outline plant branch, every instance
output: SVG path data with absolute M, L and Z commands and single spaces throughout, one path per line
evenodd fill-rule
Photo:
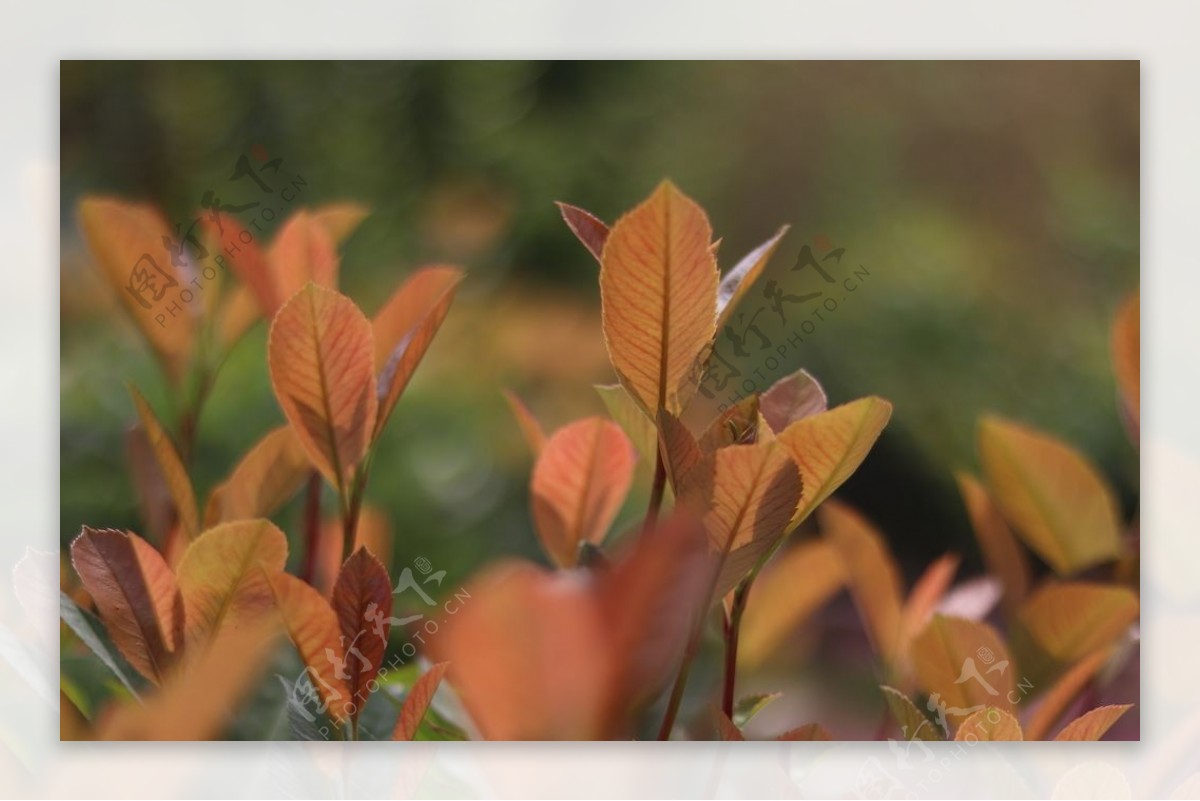
M 732 721 L 736 679 L 737 656 L 740 625 L 749 595 L 749 590 L 757 573 L 750 573 L 735 589 L 725 629 L 725 657 L 722 704 L 722 710 Z

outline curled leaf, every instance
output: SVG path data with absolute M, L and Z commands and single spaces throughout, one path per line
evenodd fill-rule
M 748 254 L 723 276 L 718 287 L 717 298 L 718 321 L 716 327 L 718 331 L 723 328 L 741 300 L 752 287 L 777 249 L 780 242 L 791 226 L 784 225 L 769 239 L 758 246 Z
M 391 739 L 395 741 L 410 741 L 414 739 L 422 721 L 449 665 L 443 662 L 434 665 L 415 682 L 408 692 L 394 728 Z
M 589 212 L 578 207 L 561 202 L 556 202 L 564 221 L 571 230 L 599 263 L 602 259 L 602 253 L 610 232 L 609 226 Z

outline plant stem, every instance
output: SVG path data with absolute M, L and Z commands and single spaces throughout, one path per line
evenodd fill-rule
M 304 528 L 306 548 L 300 577 L 305 581 L 313 584 L 317 552 L 320 542 L 322 477 L 319 471 L 311 470 L 307 484 L 304 517 Z
M 752 573 L 740 582 L 734 593 L 725 632 L 725 659 L 722 704 L 722 710 L 732 721 L 736 680 L 737 654 L 740 626 L 749 593 L 755 574 Z
M 345 514 L 343 528 L 343 541 L 342 558 L 343 562 L 352 555 L 356 541 L 357 526 L 360 515 L 361 506 L 367 480 L 368 469 L 366 463 L 356 471 L 353 481 L 349 501 L 345 508 Z
M 664 494 L 666 479 L 666 468 L 661 448 L 657 449 L 655 469 L 649 504 L 643 525 L 644 532 L 656 525 Z

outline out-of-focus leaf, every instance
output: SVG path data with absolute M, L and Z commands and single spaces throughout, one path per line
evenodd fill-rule
M 272 597 L 264 573 L 283 572 L 287 556 L 287 541 L 284 533 L 267 520 L 244 520 L 221 524 L 201 534 L 188 548 L 179 564 L 178 579 L 186 611 L 188 645 L 207 642 L 224 628 L 240 629 L 272 608 Z
M 504 396 L 532 453 L 536 456 L 540 454 L 545 445 L 547 437 L 540 423 L 528 408 L 515 393 L 504 389 Z
M 108 633 L 120 652 L 138 672 L 155 684 L 162 684 L 184 649 L 185 607 L 175 577 L 159 553 L 150 545 L 135 534 L 108 529 L 92 529 L 85 526 L 71 546 L 71 559 L 76 571 L 95 602 Z
M 308 456 L 291 426 L 283 426 L 268 433 L 244 456 L 227 479 L 210 494 L 205 515 L 206 527 L 233 520 L 269 517 L 298 492 L 311 468 Z
M 310 282 L 281 308 L 273 321 L 268 342 L 268 362 L 272 384 L 279 404 L 313 464 L 338 488 L 367 452 L 372 436 L 378 405 L 372 361 L 372 325 L 350 299 Z
M 132 683 L 126 670 L 127 664 L 97 621 L 89 614 L 82 609 L 65 593 L 60 591 L 60 616 L 65 623 L 117 678 L 126 689 L 136 698 L 138 694 Z
M 142 334 L 150 344 L 172 381 L 179 382 L 186 373 L 195 340 L 195 317 L 185 305 L 182 313 L 168 316 L 164 308 L 177 299 L 171 282 L 183 288 L 189 281 L 174 265 L 172 255 L 165 242 L 173 241 L 173 232 L 163 215 L 151 205 L 127 202 L 111 197 L 84 197 L 79 206 L 79 214 L 86 241 L 103 274 Z M 141 275 L 153 282 L 142 292 Z
M 926 628 L 913 642 L 912 657 L 916 675 L 922 689 L 932 695 L 937 693 L 936 703 L 951 723 L 961 721 L 980 706 L 994 706 L 1007 711 L 1011 710 L 1016 669 L 1000 636 L 987 623 L 935 615 Z
M 760 693 L 747 696 L 739 700 L 734 707 L 732 721 L 736 727 L 743 728 L 756 715 L 772 702 L 782 696 L 782 692 L 774 692 L 770 693 Z
M 448 667 L 448 663 L 439 663 L 434 665 L 413 684 L 407 695 L 390 739 L 398 741 L 409 741 L 413 740 Z
M 369 686 L 379 672 L 384 660 L 392 608 L 392 585 L 386 569 L 365 547 L 359 547 L 343 565 L 333 590 L 332 605 L 338 620 L 347 658 L 344 673 L 355 711 L 352 717 L 357 717 L 364 707 L 370 693 Z
M 748 668 L 758 665 L 797 627 L 828 601 L 845 584 L 846 572 L 840 555 L 828 541 L 810 540 L 787 550 L 766 566 L 754 584 L 743 614 L 738 651 L 739 665 Z
M 1115 373 L 1121 401 L 1132 422 L 1135 432 L 1138 428 L 1140 417 L 1140 298 L 1138 293 L 1134 293 L 1123 302 L 1118 311 L 1113 325 L 1111 346 Z
M 580 542 L 600 543 L 625 499 L 632 481 L 635 459 L 632 444 L 618 425 L 601 417 L 593 417 L 572 423 L 555 432 L 547 442 L 535 465 L 531 482 L 531 499 L 537 531 L 544 550 L 561 568 L 575 565 Z
M 146 525 L 151 539 L 162 546 L 176 516 L 174 510 L 175 506 L 154 450 L 144 428 L 139 424 L 134 424 L 126 431 L 126 449 L 130 475 L 137 497 L 142 519 Z
M 610 231 L 608 226 L 593 214 L 575 206 L 561 202 L 556 202 L 564 221 L 571 230 L 599 263 L 602 259 L 602 253 Z
M 350 236 L 370 213 L 369 208 L 362 204 L 347 201 L 327 204 L 313 209 L 311 214 L 315 222 L 325 228 L 335 245 L 339 244 Z
M 1125 587 L 1084 582 L 1051 582 L 1038 589 L 1018 609 L 1014 626 L 1010 636 L 1023 670 L 1039 691 L 1068 666 L 1096 651 L 1114 645 L 1137 619 L 1139 608 L 1137 595 Z
M 752 395 L 727 408 L 711 423 L 698 441 L 701 451 L 709 452 L 734 444 L 752 444 L 756 441 L 759 418 L 759 407 L 758 396 Z
M 374 340 L 374 364 L 378 379 L 377 389 L 380 408 L 375 427 L 376 432 L 382 429 L 401 395 L 404 391 L 446 317 L 464 273 L 454 267 L 442 265 L 422 268 L 411 275 L 396 291 L 374 318 L 372 325 Z
M 824 504 L 819 515 L 820 530 L 825 539 L 834 546 L 841 556 L 851 594 L 875 649 L 885 664 L 895 665 L 901 657 L 904 643 L 903 614 L 903 587 L 900 573 L 882 535 L 859 513 L 837 502 Z
M 997 504 L 1029 546 L 1051 565 L 1059 575 L 1067 575 L 1102 562 L 1113 560 L 1119 555 L 1119 526 L 1116 502 L 1112 490 L 1091 464 L 1073 448 L 1050 436 L 1021 425 L 994 417 L 987 417 L 980 424 L 980 451 L 987 480 Z
M 789 229 L 789 225 L 782 225 L 772 237 L 747 254 L 723 276 L 718 287 L 717 296 L 718 319 L 716 328 L 719 332 L 724 327 L 742 299 L 752 288 L 768 262 L 777 249 L 780 242 Z
M 831 733 L 819 723 L 810 723 L 790 730 L 776 737 L 776 741 L 831 741 L 834 739 Z
M 340 261 L 336 251 L 334 240 L 329 231 L 314 215 L 304 209 L 290 216 L 273 239 L 268 249 L 267 256 L 280 298 L 285 302 L 310 282 L 330 290 L 337 290 Z
M 1068 724 L 1054 739 L 1058 741 L 1097 741 L 1133 706 L 1133 704 L 1101 706 L 1088 712 Z
M 654 422 L 643 413 L 622 385 L 618 384 L 595 386 L 612 420 L 617 423 L 631 440 L 637 452 L 652 468 L 656 461 L 658 445 L 658 436 Z
M 604 332 L 610 359 L 620 380 L 641 408 L 654 417 L 660 408 L 678 414 L 694 387 L 697 363 L 713 342 L 716 317 L 717 267 L 709 248 L 712 232 L 704 211 L 669 182 L 663 182 L 647 200 L 618 220 L 611 231 L 603 251 L 600 280 Z
M 192 484 L 174 443 L 161 424 L 146 400 L 132 384 L 128 387 L 138 415 L 178 514 L 180 523 L 189 539 L 195 536 L 199 528 L 197 505 Z
M 791 424 L 802 419 L 826 412 L 828 408 L 827 396 L 819 382 L 805 370 L 802 369 L 779 380 L 760 396 L 759 409 L 771 429 L 777 433 L 784 431 Z
M 325 596 L 331 596 L 336 579 L 342 565 L 343 541 L 343 522 L 340 516 L 328 517 L 321 525 L 314 563 L 312 585 Z M 360 510 L 354 547 L 365 547 L 385 565 L 391 564 L 393 535 L 391 523 L 386 513 L 377 507 L 365 503 Z
M 355 710 L 350 690 L 344 678 L 347 654 L 342 642 L 338 617 L 326 599 L 315 589 L 298 578 L 282 572 L 271 574 L 264 571 L 262 575 L 267 582 L 287 634 L 299 653 L 307 669 L 308 675 L 330 718 L 336 722 L 346 721 Z
M 1008 711 L 992 706 L 988 706 L 973 713 L 964 720 L 957 730 L 955 737 L 955 741 L 1022 741 L 1024 737 L 1019 722 Z
M 850 477 L 865 458 L 890 418 L 892 410 L 891 403 L 877 397 L 867 397 L 794 422 L 778 434 L 778 440 L 799 466 L 805 490 L 793 521 L 793 527 L 804 519 Z
M 87 719 L 66 693 L 60 690 L 59 701 L 60 741 L 66 742 L 73 741 L 83 741 L 92 739 L 92 732 Z
M 945 737 L 938 725 L 927 718 L 905 694 L 888 685 L 881 685 L 881 689 L 890 712 L 900 727 L 901 735 L 904 741 L 922 740 L 927 741 L 943 741 Z
M 274 265 L 270 263 L 267 253 L 260 247 L 259 240 L 232 215 L 220 215 L 219 224 L 208 215 L 203 215 L 202 224 L 208 237 L 214 244 L 222 260 L 238 278 L 241 287 L 248 291 L 256 301 L 259 312 L 269 322 L 289 295 L 283 293 L 276 275 Z M 244 305 L 244 301 L 238 300 L 238 305 Z
M 975 533 L 990 573 L 999 578 L 1004 588 L 1004 609 L 1011 614 L 1027 592 L 1030 582 L 1030 569 L 1027 557 L 985 488 L 972 476 L 960 472 L 955 475 Z
M 990 576 L 982 575 L 961 582 L 949 589 L 936 604 L 935 610 L 948 616 L 979 620 L 987 618 L 1000 600 L 1002 593 L 1002 586 L 998 580 Z
M 222 350 L 228 350 L 233 347 L 259 318 L 262 312 L 258 300 L 250 289 L 243 285 L 238 284 L 230 288 L 225 299 L 220 302 L 216 315 L 217 338 Z
M 925 626 L 952 582 L 959 566 L 960 558 L 954 554 L 945 554 L 930 565 L 912 587 L 904 604 L 902 615 L 902 627 L 905 644 L 918 634 Z
M 1046 738 L 1050 731 L 1069 706 L 1108 661 L 1112 655 L 1112 649 L 1104 648 L 1098 650 L 1078 661 L 1045 692 L 1026 721 L 1026 729 L 1029 740 L 1041 740 Z
M 226 629 L 215 640 L 212 647 L 199 652 L 157 692 L 145 698 L 143 704 L 129 703 L 122 705 L 103 718 L 98 728 L 99 738 L 107 740 L 156 740 L 173 741 L 213 739 L 218 736 L 232 719 L 238 704 L 250 691 L 266 666 L 277 639 L 278 623 L 269 616 L 239 630 Z
M 722 741 L 744 741 L 745 737 L 739 727 L 721 710 L 716 710 L 715 714 L 718 737 Z

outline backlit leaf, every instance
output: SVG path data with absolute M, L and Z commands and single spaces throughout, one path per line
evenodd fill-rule
M 347 720 L 355 710 L 349 687 L 342 677 L 348 656 L 341 640 L 341 630 L 338 618 L 326 599 L 312 587 L 294 576 L 281 572 L 270 574 L 263 572 L 262 576 L 268 583 L 269 589 L 282 620 L 284 628 L 306 666 L 310 680 L 330 718 L 338 722 Z
M 336 486 L 342 486 L 347 476 L 365 455 L 372 437 L 378 404 L 372 362 L 371 324 L 348 298 L 310 282 L 284 305 L 273 321 L 268 342 L 268 362 L 272 384 L 280 406 L 313 464 Z
M 1030 569 L 1027 556 L 985 488 L 973 477 L 964 473 L 957 473 L 956 478 L 974 530 L 988 568 L 988 572 L 999 578 L 1004 588 L 1004 607 L 1010 614 L 1027 593 L 1030 582 Z
M 851 476 L 865 458 L 890 418 L 892 410 L 891 403 L 877 397 L 867 397 L 794 422 L 778 434 L 778 440 L 799 466 L 804 485 L 804 492 L 792 526 L 799 523 Z
M 711 476 L 715 462 L 710 459 L 705 464 L 705 456 L 695 438 L 683 422 L 669 412 L 662 410 L 658 415 L 659 447 L 662 451 L 668 478 L 677 495 L 685 498 L 696 493 L 696 488 L 692 484 L 700 484 L 701 495 L 711 492 Z M 706 496 L 700 501 L 707 502 Z
M 1136 430 L 1140 417 L 1140 298 L 1138 293 L 1134 293 L 1123 302 L 1117 313 L 1112 332 L 1112 353 L 1118 388 L 1123 405 L 1129 414 Z
M 205 516 L 205 524 L 209 526 L 233 520 L 269 517 L 298 492 L 312 467 L 307 455 L 291 426 L 283 426 L 268 433 L 244 456 L 227 479 L 211 493 Z
M 1107 648 L 1095 651 L 1077 662 L 1066 672 L 1044 693 L 1027 719 L 1025 728 L 1029 740 L 1044 740 L 1054 725 L 1072 703 L 1105 665 L 1112 655 L 1112 650 Z
M 1115 559 L 1119 554 L 1119 525 L 1115 498 L 1108 484 L 1084 457 L 1065 443 L 1028 427 L 994 417 L 983 419 L 980 428 L 980 451 L 987 480 L 997 504 L 1029 546 L 1051 565 L 1059 575 L 1070 574 L 1099 563 Z
M 732 720 L 737 727 L 742 728 L 770 703 L 783 695 L 779 692 L 760 693 L 744 697 L 738 701 L 734 707 Z
M 136 670 L 153 683 L 161 684 L 183 651 L 184 639 L 184 605 L 175 577 L 159 553 L 150 545 L 133 533 L 107 529 L 92 529 L 85 526 L 71 546 L 71 559 L 77 573 L 94 601 L 110 637 L 120 652 Z
M 882 535 L 859 513 L 839 503 L 831 502 L 823 506 L 819 516 L 820 529 L 824 538 L 833 545 L 841 556 L 851 594 L 867 629 L 873 646 L 885 664 L 895 665 L 901 657 L 904 642 L 903 627 L 903 586 L 899 570 Z
M 766 566 L 754 584 L 743 615 L 738 648 L 739 665 L 753 667 L 769 656 L 786 637 L 833 597 L 846 582 L 846 572 L 840 555 L 828 541 L 810 540 L 788 549 Z
M 988 706 L 973 713 L 964 720 L 956 732 L 955 740 L 971 742 L 980 741 L 1022 741 L 1024 737 L 1019 722 L 1008 711 L 992 706 Z
M 456 267 L 434 266 L 417 270 L 401 285 L 374 318 L 372 325 L 374 340 L 374 364 L 378 379 L 377 389 L 380 408 L 375 431 L 381 430 L 424 356 L 447 314 L 463 275 Z
M 776 250 L 781 240 L 790 227 L 784 224 L 773 236 L 746 255 L 731 269 L 722 278 L 718 287 L 717 298 L 718 317 L 717 330 L 722 330 L 741 300 L 753 286 Z
M 193 488 L 186 469 L 172 440 L 158 420 L 149 404 L 136 388 L 129 384 L 129 389 L 143 428 L 171 497 L 181 525 L 189 538 L 194 537 L 199 528 L 197 505 Z
M 902 625 L 905 643 L 918 634 L 925 626 L 953 581 L 961 559 L 955 554 L 945 554 L 926 568 L 925 572 L 914 584 L 904 604 L 902 612 Z
M 263 573 L 282 572 L 287 556 L 287 541 L 284 533 L 267 520 L 245 520 L 221 524 L 203 533 L 188 547 L 178 567 L 178 579 L 186 611 L 188 644 L 207 642 L 222 629 L 243 627 L 272 609 L 272 598 Z
M 1091 710 L 1070 723 L 1053 739 L 1057 741 L 1098 741 L 1132 706 L 1132 704 L 1102 706 Z
M 980 706 L 993 706 L 1008 712 L 1011 708 L 1017 670 L 1001 638 L 993 628 L 986 623 L 935 615 L 923 632 L 914 640 L 912 657 L 916 675 L 921 687 L 925 692 L 938 695 L 938 702 L 950 722 L 960 722 Z
M 279 298 L 285 302 L 311 282 L 330 290 L 337 290 L 339 259 L 333 238 L 326 226 L 307 210 L 300 210 L 289 217 L 272 240 L 267 253 Z
M 827 411 L 829 402 L 819 381 L 802 369 L 779 380 L 760 396 L 759 405 L 760 411 L 773 431 L 781 432 L 794 422 Z
M 448 667 L 448 663 L 439 663 L 434 665 L 415 682 L 408 692 L 390 739 L 396 741 L 410 741 L 414 739 L 422 721 Z
M 335 245 L 339 244 L 350 236 L 370 213 L 369 207 L 355 202 L 346 201 L 327 204 L 313 209 L 311 213 L 314 220 L 326 230 Z
M 603 249 L 609 235 L 610 229 L 605 223 L 591 213 L 572 205 L 561 202 L 556 202 L 566 224 L 597 261 L 601 262 Z
M 635 459 L 631 442 L 618 425 L 603 418 L 593 417 L 572 423 L 555 432 L 547 442 L 535 465 L 531 482 L 531 501 L 538 534 L 545 551 L 561 568 L 575 565 L 579 545 L 583 542 L 600 543 L 625 499 L 632 481 Z
M 941 741 L 945 738 L 938 725 L 925 716 L 905 694 L 887 685 L 881 685 L 881 689 L 890 712 L 899 726 L 902 739 L 906 742 L 915 740 L 932 741 Z
M 186 304 L 179 303 L 182 311 L 169 316 L 166 308 L 177 302 L 180 289 L 190 282 L 174 265 L 171 252 L 165 242 L 173 242 L 173 233 L 166 219 L 153 206 L 106 197 L 88 196 L 78 205 L 81 225 L 90 250 L 106 279 L 141 333 L 149 343 L 171 379 L 177 383 L 185 376 L 195 340 L 195 318 Z
M 708 248 L 713 235 L 704 211 L 669 182 L 663 182 L 646 201 L 621 218 L 613 227 L 603 251 L 600 279 L 604 332 L 610 359 L 621 381 L 639 405 L 652 416 L 661 408 L 678 414 L 687 396 L 700 358 L 709 347 L 715 333 L 717 278 L 716 262 Z
M 368 686 L 379 672 L 384 660 L 392 608 L 392 586 L 386 568 L 366 548 L 360 547 L 345 562 L 338 576 L 332 595 L 332 606 L 337 616 L 347 655 L 345 670 L 347 688 L 354 701 L 356 713 L 362 710 L 370 693 Z
M 651 467 L 656 462 L 658 436 L 654 423 L 636 404 L 623 386 L 619 383 L 610 385 L 596 385 L 596 389 L 613 421 L 617 423 L 631 440 L 637 452 Z
M 216 315 L 217 338 L 222 350 L 230 350 L 261 316 L 259 301 L 249 289 L 242 285 L 234 285 L 220 303 Z
M 545 445 L 547 437 L 540 423 L 528 408 L 515 393 L 505 389 L 503 393 L 524 437 L 532 452 L 536 456 L 540 454 Z

